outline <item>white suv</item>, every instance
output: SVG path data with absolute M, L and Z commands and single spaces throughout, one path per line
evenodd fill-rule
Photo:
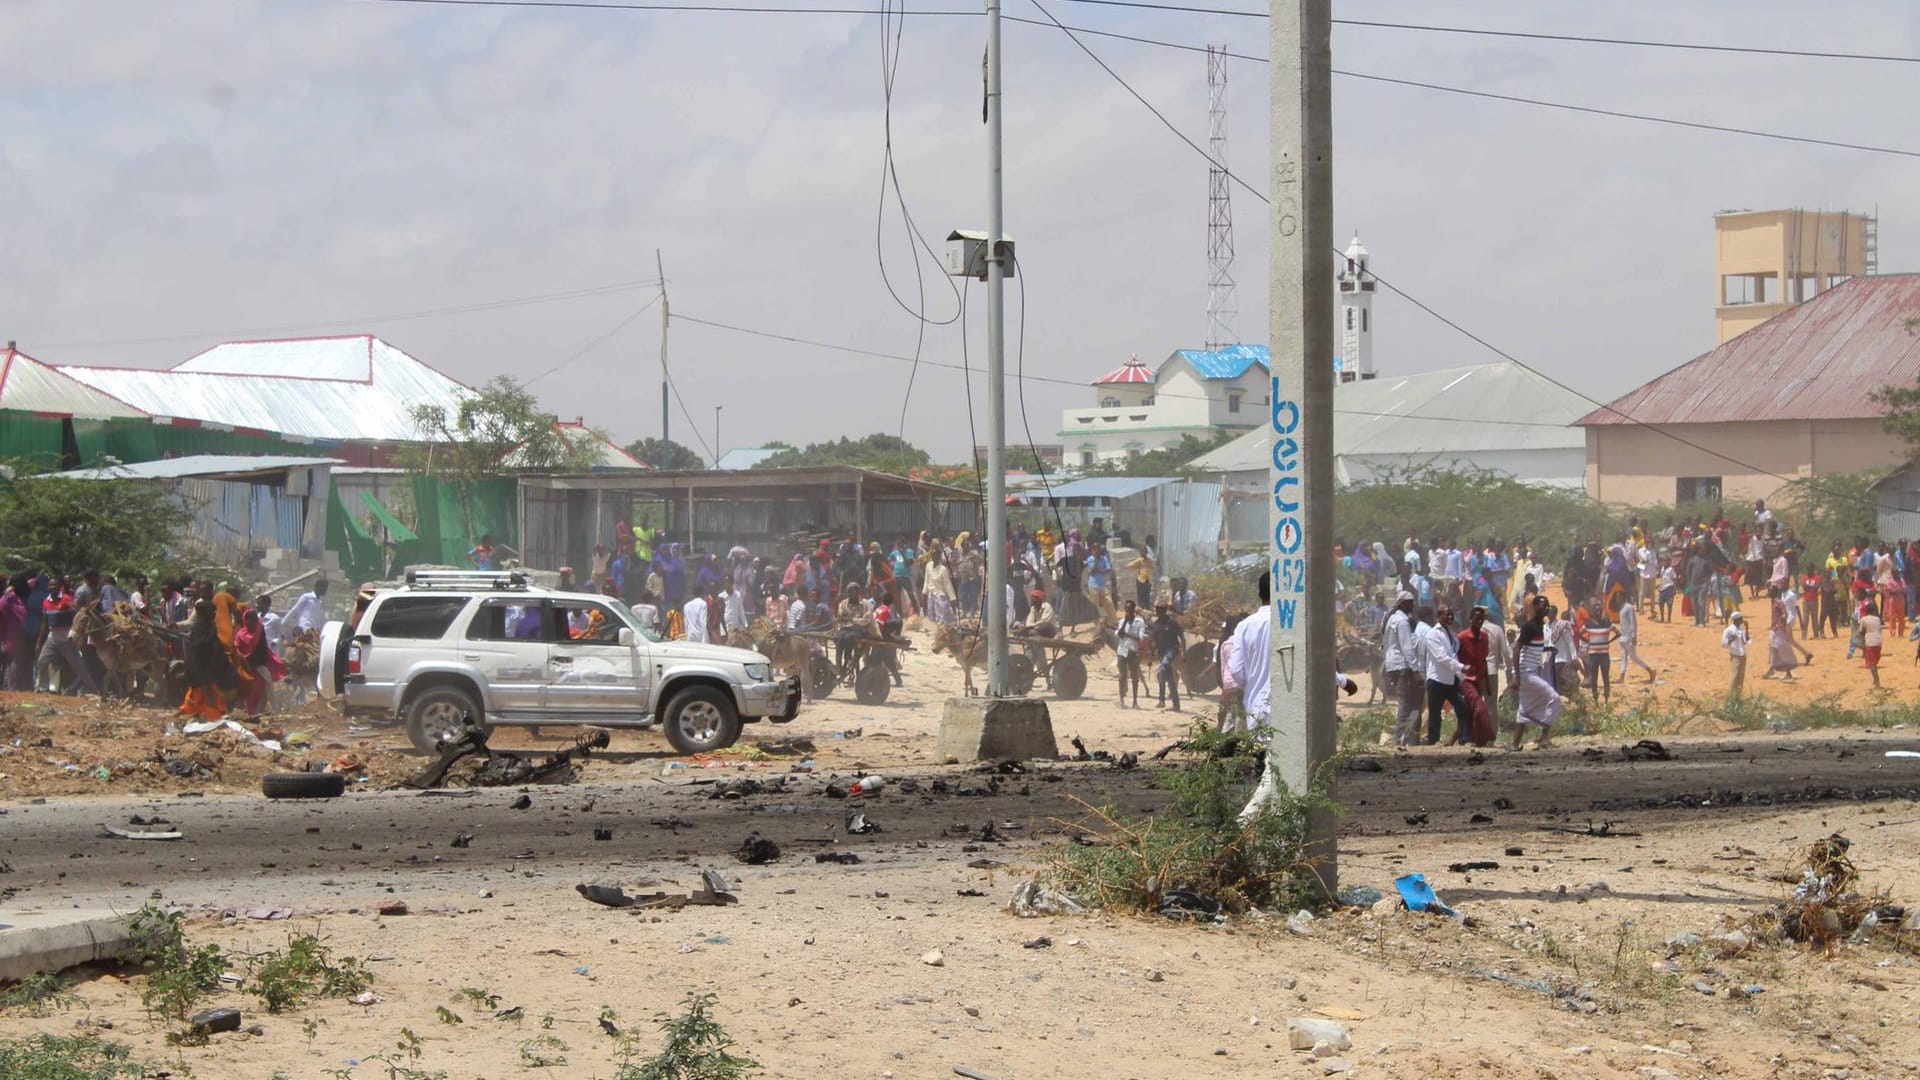
M 577 724 L 645 728 L 660 723 L 676 751 L 686 754 L 719 750 L 737 741 L 743 721 L 788 722 L 796 716 L 801 696 L 798 677 L 775 678 L 768 657 L 748 650 L 658 639 L 615 597 L 531 588 L 520 575 L 494 572 L 420 571 L 409 574 L 406 587 L 376 593 L 354 627 L 331 621 L 323 630 L 320 655 L 335 661 L 322 664 L 318 682 L 323 697 L 342 699 L 348 714 L 399 717 L 415 747 L 427 753 L 470 728 L 490 733 L 495 725 L 549 726 Z

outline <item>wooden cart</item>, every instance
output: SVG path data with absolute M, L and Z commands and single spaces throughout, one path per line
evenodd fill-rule
M 858 701 L 868 705 L 884 704 L 892 689 L 891 670 L 883 657 L 889 653 L 914 650 L 913 642 L 903 638 L 863 637 L 855 643 L 855 652 L 848 672 L 842 673 L 827 656 L 812 657 L 803 685 L 809 696 L 817 699 L 828 697 L 838 685 L 851 685 Z M 792 637 L 821 643 L 826 648 L 837 644 L 835 632 L 829 631 L 790 631 Z
M 1031 692 L 1041 672 L 1034 660 L 1025 650 L 1031 647 L 1051 655 L 1047 667 L 1048 679 L 1054 695 L 1062 700 L 1076 700 L 1084 694 L 1089 679 L 1085 659 L 1107 647 L 1103 641 L 1080 642 L 1066 639 L 1014 635 L 1009 638 L 1009 689 L 1015 694 L 1024 696 Z

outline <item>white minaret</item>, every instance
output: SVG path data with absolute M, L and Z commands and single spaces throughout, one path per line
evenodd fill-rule
M 1371 307 L 1377 283 L 1368 266 L 1369 254 L 1356 233 L 1343 254 L 1336 277 L 1339 309 L 1338 324 L 1342 344 L 1340 381 L 1345 382 L 1375 377 L 1372 353 Z

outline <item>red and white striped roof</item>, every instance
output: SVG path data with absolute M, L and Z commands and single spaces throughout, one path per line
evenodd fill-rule
M 1095 381 L 1092 385 L 1129 384 L 1152 384 L 1155 380 L 1153 371 L 1136 356 L 1129 359 L 1123 366 Z

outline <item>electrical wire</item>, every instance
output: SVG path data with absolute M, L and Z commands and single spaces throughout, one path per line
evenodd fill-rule
M 1067 533 L 1057 500 L 1054 496 L 1045 464 L 1036 446 L 1028 419 L 1025 395 L 1024 338 L 1028 304 L 1025 292 L 1026 274 L 1019 264 L 1018 256 L 1010 248 L 1008 252 L 1020 294 L 1020 315 L 1018 323 L 1016 385 L 1021 412 L 1022 425 L 1028 441 L 1028 448 L 1031 453 L 1056 522 L 1059 541 L 1064 544 Z
M 972 279 L 968 277 L 962 280 L 960 321 L 963 379 L 965 385 L 970 441 L 970 455 L 973 463 L 977 499 L 983 509 L 985 500 L 984 471 L 980 463 L 980 443 L 976 428 L 968 344 L 968 330 L 966 315 L 969 287 Z
M 718 458 L 712 447 L 706 443 L 697 422 L 688 409 L 669 370 L 666 375 L 668 385 L 675 400 L 678 404 L 683 417 L 687 420 L 689 430 L 705 452 L 707 457 L 717 463 Z
M 1896 55 L 1741 46 L 1695 42 L 1681 42 L 1529 32 L 1351 19 L 1333 19 L 1333 24 L 1357 27 L 1587 44 L 1803 58 L 1906 63 L 1920 63 L 1920 57 Z
M 233 340 L 252 335 L 318 330 L 356 324 L 403 321 L 540 304 L 619 293 L 659 285 L 657 280 L 614 283 L 568 291 L 406 312 L 332 319 L 327 321 L 234 329 L 187 334 L 110 340 L 93 340 L 58 342 L 32 342 L 33 347 L 44 349 L 66 349 L 176 343 L 184 341 Z
M 1650 430 L 1676 442 L 1759 475 L 1772 477 L 1787 485 L 1865 505 L 1900 509 L 1877 501 L 1819 487 L 1809 479 L 1784 475 L 1729 455 L 1667 430 L 1663 426 L 1644 422 L 1607 403 L 1599 400 L 1528 364 L 1450 319 L 1380 275 L 1370 266 L 1369 272 L 1379 284 L 1412 303 L 1422 311 L 1491 352 L 1561 389 L 1627 422 Z M 1070 39 L 1183 142 L 1265 203 L 1269 198 L 1216 161 L 1181 131 L 1079 38 L 1062 26 Z M 1051 21 L 1058 23 L 1038 0 L 1029 0 Z
M 606 331 L 592 339 L 560 361 L 540 373 L 522 381 L 521 385 L 525 387 L 557 373 L 609 339 L 636 320 L 658 302 L 662 294 L 656 294 L 653 298 Z

